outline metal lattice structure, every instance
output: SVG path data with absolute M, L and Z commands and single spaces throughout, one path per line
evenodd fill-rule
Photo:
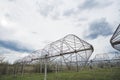
M 119 67 L 120 65 L 120 56 L 119 52 L 110 52 L 108 53 L 104 53 L 96 54 L 94 58 L 93 59 L 89 61 L 89 66 L 91 67 L 95 67 L 93 68 L 97 67 L 101 68 L 105 67 L 109 68 L 114 66 L 115 67 Z
M 107 53 L 104 53 L 100 54 L 96 54 L 93 60 L 96 61 L 100 61 L 109 60 L 109 57 Z
M 120 23 L 113 35 L 110 41 L 111 44 L 113 48 L 114 48 L 120 51 Z
M 114 65 L 115 66 L 120 66 L 120 53 L 116 52 L 111 61 Z
M 83 60 L 85 62 L 84 65 L 86 65 L 88 60 L 89 60 L 89 58 L 91 55 L 93 51 L 93 49 L 92 45 L 91 45 L 83 40 L 82 40 L 78 37 L 72 34 L 70 34 L 66 36 L 65 37 L 52 43 L 48 45 L 44 48 L 42 49 L 41 54 L 42 54 L 40 58 L 36 58 L 36 60 L 44 58 L 49 58 L 50 60 L 55 58 L 56 59 L 61 56 L 61 58 L 58 58 L 62 60 L 60 61 L 64 61 L 67 66 L 68 64 L 66 63 L 71 62 L 81 62 L 82 64 Z M 79 65 L 80 65 L 80 63 L 76 64 Z
M 94 66 L 95 67 L 101 67 L 101 68 L 107 65 L 108 66 L 110 62 L 110 58 L 108 54 L 109 53 L 103 53 L 101 54 L 96 54 L 92 61 L 90 62 L 92 67 Z
M 50 68 L 50 66 L 52 66 L 51 69 L 55 69 L 56 67 L 56 71 L 60 65 L 66 69 L 70 69 L 72 65 L 77 71 L 79 71 L 79 67 L 82 66 L 86 66 L 87 63 L 94 50 L 92 45 L 81 39 L 75 35 L 71 34 L 68 35 L 64 37 L 63 38 L 51 43 L 52 44 L 49 44 L 42 49 L 41 50 L 37 50 L 33 52 L 29 55 L 25 57 L 21 60 L 19 61 L 22 63 L 22 67 L 26 65 L 24 64 L 30 64 L 32 62 L 38 61 L 40 65 L 40 69 L 42 73 L 43 66 L 44 64 L 44 69 L 45 75 L 44 80 L 46 80 L 47 70 L 48 64 Z M 22 70 L 22 75 L 24 72 L 24 67 Z
M 82 65 L 86 65 L 93 51 L 94 50 L 92 45 L 82 40 L 78 37 L 72 34 L 70 34 L 68 35 L 63 38 L 52 43 L 48 45 L 44 48 L 43 49 L 41 52 L 41 57 L 34 59 L 31 60 L 43 60 L 44 58 L 45 69 L 44 73 L 45 72 L 44 80 L 48 79 L 46 78 L 47 74 L 47 66 L 48 62 L 50 62 L 56 59 L 59 59 L 56 61 L 59 61 L 60 59 L 61 63 L 64 61 L 64 64 L 62 65 L 66 65 L 68 69 L 69 69 L 71 65 L 74 66 L 74 65 L 76 66 L 76 70 L 79 71 L 79 67 L 81 64 L 82 62 Z

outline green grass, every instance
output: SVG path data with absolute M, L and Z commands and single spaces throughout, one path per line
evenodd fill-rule
M 78 72 L 68 71 L 60 72 L 56 74 L 57 73 L 48 73 L 47 78 L 47 80 L 120 80 L 120 68 L 113 68 L 109 69 L 98 69 L 86 70 L 82 70 Z M 8 75 L 0 76 L 0 80 L 44 80 L 44 74 L 39 74 L 36 73 L 32 74 L 24 74 L 24 76 L 18 75 L 15 77 L 12 75 Z

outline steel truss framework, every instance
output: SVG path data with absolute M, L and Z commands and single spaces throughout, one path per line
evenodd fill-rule
M 96 54 L 92 61 L 92 65 L 94 66 L 102 63 L 102 65 L 106 63 L 109 63 L 110 59 L 110 56 L 109 58 L 108 53 L 103 53 L 101 54 Z
M 80 66 L 82 63 L 82 65 L 86 65 L 88 60 L 89 60 L 90 57 L 93 51 L 93 49 L 92 45 L 91 45 L 88 43 L 82 40 L 78 37 L 72 34 L 70 34 L 66 36 L 65 37 L 50 44 L 49 44 L 40 51 L 41 56 L 37 58 L 33 58 L 32 60 L 38 60 L 46 58 L 50 60 L 47 61 L 52 61 L 54 60 L 64 62 L 64 63 L 69 69 L 68 65 L 76 63 L 76 66 Z
M 106 53 L 96 54 L 95 57 L 91 60 L 89 62 L 89 66 L 96 67 L 104 66 L 108 67 L 115 66 L 119 67 L 120 65 L 120 54 L 117 52 L 108 52 L 110 53 Z
M 93 60 L 96 61 L 109 60 L 110 60 L 109 55 L 108 57 L 108 53 L 104 53 L 102 54 L 96 54 Z
M 113 35 L 110 41 L 111 44 L 113 48 L 114 48 L 120 51 L 120 23 Z
M 104 61 L 102 62 L 107 61 L 113 62 L 111 61 L 116 61 L 120 60 L 120 53 L 116 52 L 110 52 L 108 53 L 96 54 L 93 60 L 95 62 L 101 62 Z
M 40 50 L 35 50 L 37 51 L 31 52 L 33 53 L 25 57 L 21 60 L 18 61 L 25 63 L 29 63 L 35 60 L 42 60 L 47 58 L 50 62 L 53 61 L 57 60 L 55 61 L 59 62 L 60 61 L 66 63 L 64 64 L 68 65 L 68 63 L 76 63 L 76 61 L 78 66 L 82 64 L 82 65 L 86 65 L 91 55 L 94 50 L 92 45 L 83 40 L 82 40 L 78 37 L 76 35 L 70 34 L 61 39 L 51 43 L 52 44 L 48 44 L 47 46 Z
M 34 61 L 39 61 L 39 62 L 41 66 L 41 71 L 44 63 L 45 67 L 44 65 L 45 71 L 45 76 L 44 80 L 46 80 L 46 76 L 47 70 L 46 71 L 47 65 L 54 66 L 51 68 L 56 69 L 55 67 L 59 66 L 59 67 L 61 66 L 63 70 L 63 68 L 70 69 L 73 67 L 75 67 L 76 71 L 79 71 L 79 67 L 84 66 L 86 65 L 89 59 L 92 54 L 92 53 L 94 50 L 92 45 L 81 39 L 75 35 L 71 34 L 68 35 L 63 38 L 51 43 L 52 44 L 49 44 L 42 49 L 41 50 L 37 50 L 33 52 L 29 55 L 25 57 L 21 60 L 17 61 L 20 62 L 21 62 L 23 66 L 26 64 L 30 64 L 32 61 L 34 64 Z

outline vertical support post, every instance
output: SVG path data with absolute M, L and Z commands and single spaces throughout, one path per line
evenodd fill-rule
M 42 69 L 43 64 L 43 60 L 41 58 L 40 67 L 40 71 L 42 74 L 43 71 L 43 67 Z
M 78 62 L 77 53 L 76 56 L 76 71 L 78 72 L 79 71 L 78 66 Z
M 56 75 L 58 71 L 58 66 L 56 62 Z
M 47 58 L 45 58 L 45 62 L 44 65 L 45 63 L 45 68 L 44 73 L 45 71 L 44 80 L 47 80 Z
M 64 70 L 63 69 L 62 63 L 62 59 L 61 57 L 61 62 L 60 71 Z
M 39 73 L 41 73 L 41 62 L 39 58 Z
M 16 66 L 17 64 L 14 64 L 14 77 L 16 77 L 16 69 L 17 71 Z
M 22 72 L 21 73 L 23 77 L 24 71 L 25 63 L 23 61 L 22 66 Z

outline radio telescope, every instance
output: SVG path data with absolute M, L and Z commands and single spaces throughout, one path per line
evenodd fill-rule
M 120 23 L 113 35 L 110 41 L 111 44 L 113 48 L 114 48 L 120 51 Z
M 61 39 L 58 40 L 49 44 L 41 50 L 40 55 L 41 55 L 40 57 L 31 59 L 32 61 L 37 60 L 43 61 L 44 59 L 45 69 L 45 75 L 44 80 L 46 80 L 47 71 L 47 67 L 48 61 L 57 60 L 55 61 L 60 61 L 64 62 L 64 63 L 67 67 L 68 68 L 69 68 L 69 64 L 73 64 L 73 62 L 75 67 L 76 65 L 76 70 L 79 71 L 79 68 L 78 67 L 82 65 L 83 66 L 85 66 L 87 63 L 94 50 L 92 45 L 81 39 L 75 35 L 71 34 L 70 34 L 66 36 Z
M 72 34 L 70 34 L 68 35 L 63 38 L 51 43 L 52 44 L 49 44 L 45 47 L 43 49 L 41 53 L 42 55 L 41 57 L 33 59 L 34 60 L 42 59 L 44 58 L 48 58 L 52 59 L 51 58 L 53 59 L 55 57 L 62 57 L 65 62 L 75 62 L 82 61 L 80 62 L 84 61 L 85 62 L 84 66 L 86 64 L 89 59 L 89 58 L 91 55 L 93 51 L 93 49 L 92 45 L 88 43 L 83 40 L 82 40 L 78 37 Z

